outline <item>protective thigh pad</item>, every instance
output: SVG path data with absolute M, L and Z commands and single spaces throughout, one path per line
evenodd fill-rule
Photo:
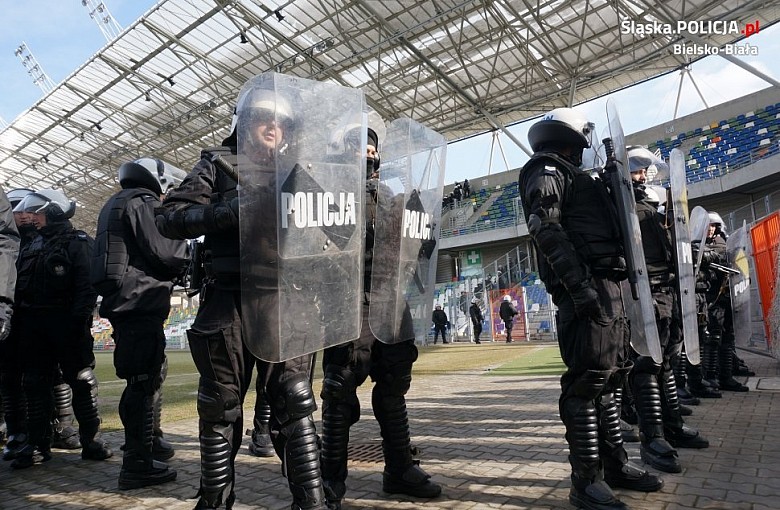
M 600 394 L 613 374 L 613 370 L 586 370 L 579 378 L 575 380 L 572 386 L 572 392 L 577 396 L 589 400 L 593 399 Z
M 273 406 L 274 414 L 279 424 L 283 425 L 292 421 L 307 417 L 317 409 L 315 397 L 307 374 L 301 373 L 294 375 L 283 382 L 280 386 L 280 396 L 273 398 Z
M 208 379 L 201 377 L 200 379 L 197 404 L 198 412 L 201 419 L 207 422 L 217 423 L 221 422 L 232 423 L 236 421 L 241 414 L 240 401 L 238 393 L 214 380 Z

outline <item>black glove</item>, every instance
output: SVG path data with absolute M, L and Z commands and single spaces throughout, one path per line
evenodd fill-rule
M 0 302 L 0 342 L 6 340 L 10 333 L 11 329 L 11 319 L 13 311 L 12 307 L 9 303 L 5 302 Z
M 591 286 L 584 282 L 579 284 L 570 290 L 570 294 L 574 304 L 576 315 L 580 318 L 594 318 L 598 316 L 601 310 L 601 307 L 598 294 Z

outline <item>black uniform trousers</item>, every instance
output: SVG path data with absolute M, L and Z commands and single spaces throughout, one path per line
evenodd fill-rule
M 379 425 L 383 441 L 383 450 L 387 472 L 402 473 L 413 463 L 405 396 L 410 387 L 413 363 L 418 359 L 418 350 L 413 339 L 391 344 L 386 344 L 375 338 L 370 329 L 368 307 L 364 305 L 361 335 L 358 340 L 327 348 L 323 354 L 323 364 L 324 378 L 322 395 L 323 403 L 323 436 L 322 463 L 323 477 L 329 498 L 342 499 L 346 490 L 344 483 L 347 475 L 347 446 L 350 427 L 360 419 L 360 405 L 356 390 L 370 377 L 374 384 L 372 395 L 372 410 Z
M 93 351 L 94 340 L 90 333 L 91 317 L 77 323 L 67 310 L 56 308 L 36 308 L 18 307 L 14 314 L 18 316 L 17 331 L 23 340 L 21 351 L 24 390 L 28 401 L 28 425 L 31 444 L 44 450 L 48 449 L 51 436 L 51 417 L 53 406 L 52 388 L 58 369 L 62 371 L 62 378 L 72 389 L 75 415 L 79 423 L 79 433 L 84 447 L 96 437 L 100 423 L 97 407 L 97 381 L 94 376 L 95 358 Z
M 277 363 L 260 362 L 250 351 L 242 333 L 240 290 L 222 288 L 218 285 L 207 285 L 196 319 L 188 332 L 191 354 L 200 375 L 198 405 L 201 452 L 201 487 L 199 493 L 211 506 L 221 504 L 224 490 L 229 488 L 230 494 L 225 498 L 232 498 L 235 476 L 234 464 L 241 442 L 243 430 L 243 402 L 251 381 L 254 365 L 258 365 L 258 378 L 264 381 L 268 402 L 281 404 L 281 408 L 272 404 L 270 427 L 276 452 L 284 462 L 287 436 L 281 430 L 290 417 L 280 414 L 280 409 L 290 415 L 292 407 L 303 408 L 286 389 L 292 379 L 310 388 L 309 380 L 314 356 L 308 355 Z M 299 499 L 296 493 L 288 470 L 288 478 L 295 501 Z M 319 469 L 316 469 L 316 485 L 319 486 Z M 314 408 L 305 413 L 309 416 Z M 313 440 L 316 448 L 316 436 Z
M 559 400 L 559 407 L 561 418 L 566 428 L 566 439 L 569 445 L 573 484 L 581 488 L 603 477 L 603 469 L 618 470 L 628 461 L 620 436 L 615 390 L 622 386 L 632 365 L 628 359 L 629 339 L 628 325 L 624 315 L 621 290 L 618 282 L 606 278 L 592 277 L 590 284 L 598 293 L 601 309 L 597 318 L 580 318 L 576 316 L 572 299 L 562 285 L 553 289 L 553 299 L 559 309 L 556 318 L 558 327 L 560 352 L 567 369 L 561 378 L 561 396 Z

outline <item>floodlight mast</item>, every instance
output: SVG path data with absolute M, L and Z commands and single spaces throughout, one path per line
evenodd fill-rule
M 121 34 L 122 30 L 121 26 L 117 23 L 110 13 L 107 6 L 102 2 L 97 2 L 93 0 L 82 0 L 82 5 L 87 8 L 90 16 L 97 24 L 107 41 L 110 42 L 116 38 Z
M 45 72 L 34 56 L 24 41 L 16 49 L 14 53 L 19 59 L 33 80 L 33 83 L 39 87 L 45 95 L 52 91 L 56 85 Z

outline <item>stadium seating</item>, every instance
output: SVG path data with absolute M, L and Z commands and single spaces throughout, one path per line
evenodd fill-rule
M 692 183 L 716 177 L 751 164 L 760 159 L 780 153 L 780 103 L 774 104 L 727 119 L 722 120 L 648 144 L 650 151 L 660 150 L 662 157 L 667 160 L 672 149 L 677 148 L 686 153 L 686 170 L 687 182 Z

